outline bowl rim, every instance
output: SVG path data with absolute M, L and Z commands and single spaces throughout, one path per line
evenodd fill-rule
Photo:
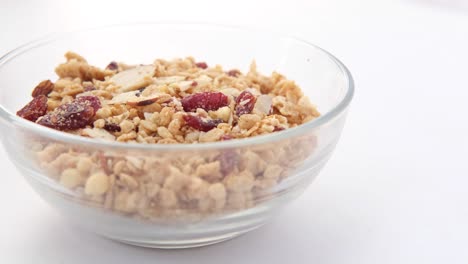
M 132 143 L 98 140 L 79 136 L 42 126 L 19 117 L 5 108 L 1 103 L 0 106 L 0 120 L 20 127 L 31 131 L 39 135 L 59 141 L 87 146 L 131 150 L 141 150 L 158 151 L 203 150 L 225 148 L 233 148 L 263 144 L 269 143 L 294 137 L 302 134 L 306 131 L 319 127 L 329 122 L 346 110 L 354 96 L 355 89 L 354 80 L 348 68 L 337 58 L 329 52 L 322 48 L 303 39 L 293 36 L 285 34 L 279 34 L 275 32 L 263 29 L 241 26 L 224 25 L 212 23 L 162 22 L 149 22 L 145 23 L 130 23 L 102 26 L 78 30 L 57 33 L 40 38 L 22 45 L 8 52 L 4 55 L 0 57 L 0 69 L 4 67 L 8 62 L 25 53 L 32 49 L 46 45 L 51 42 L 76 34 L 117 28 L 145 26 L 172 26 L 203 27 L 206 29 L 228 30 L 247 33 L 254 33 L 262 35 L 273 35 L 280 39 L 285 39 L 306 45 L 319 51 L 326 55 L 338 68 L 344 76 L 347 82 L 347 90 L 345 95 L 340 102 L 331 109 L 317 118 L 304 124 L 278 132 L 241 139 L 216 142 L 202 143 L 155 144 Z

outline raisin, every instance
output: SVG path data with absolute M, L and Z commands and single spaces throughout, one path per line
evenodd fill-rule
M 194 64 L 199 68 L 204 69 L 208 68 L 208 65 L 204 62 L 199 62 Z
M 120 125 L 113 123 L 106 122 L 103 128 L 108 131 L 111 132 L 121 132 L 121 129 Z
M 236 104 L 235 111 L 237 116 L 240 116 L 244 114 L 248 114 L 251 113 L 255 105 L 256 99 L 256 97 L 251 93 L 247 91 L 243 91 L 237 98 L 236 100 Z
M 113 71 L 118 69 L 118 65 L 117 62 L 113 61 L 109 63 L 106 68 L 107 70 L 111 70 Z
M 186 124 L 187 125 L 193 128 L 201 131 L 206 132 L 214 128 L 219 124 L 223 122 L 223 120 L 219 119 L 202 119 L 201 117 L 192 115 L 186 115 L 183 117 Z
M 220 162 L 221 170 L 221 171 L 224 175 L 228 175 L 236 166 L 239 162 L 239 156 L 234 150 L 230 149 L 223 151 L 218 158 Z
M 27 105 L 17 112 L 17 115 L 21 117 L 30 121 L 34 122 L 39 118 L 45 115 L 47 111 L 47 97 L 44 95 L 38 95 L 30 102 Z
M 241 74 L 239 70 L 234 69 L 227 72 L 228 77 L 229 76 L 233 77 L 237 77 Z
M 196 111 L 197 108 L 201 108 L 207 111 L 216 110 L 220 108 L 228 105 L 229 103 L 228 97 L 222 93 L 218 92 L 203 92 L 201 93 L 197 93 L 183 98 L 181 102 L 183 107 L 186 112 Z
M 94 96 L 83 96 L 77 98 L 70 103 L 62 105 L 58 107 L 53 111 L 45 115 L 37 121 L 38 124 L 59 130 L 71 130 L 76 129 L 83 128 L 92 123 L 95 113 L 101 106 L 100 102 L 98 98 Z
M 39 96 L 42 95 L 46 96 L 52 92 L 54 88 L 54 83 L 53 83 L 49 80 L 45 80 L 41 82 L 34 88 L 34 89 L 32 93 L 32 97 L 34 97 L 34 98 Z

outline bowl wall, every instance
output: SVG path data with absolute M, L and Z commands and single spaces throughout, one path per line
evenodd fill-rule
M 344 66 L 330 55 L 319 48 L 301 41 L 272 34 L 209 25 L 157 24 L 112 27 L 67 34 L 29 44 L 5 56 L 0 63 L 0 118 L 2 141 L 11 159 L 35 190 L 70 221 L 93 232 L 124 242 L 143 246 L 169 248 L 191 247 L 215 243 L 246 232 L 261 225 L 281 208 L 302 193 L 317 175 L 332 153 L 343 127 L 347 107 L 352 95 L 352 80 Z M 103 67 L 114 59 L 128 63 L 151 63 L 155 58 L 194 57 L 209 64 L 220 64 L 225 69 L 238 68 L 245 72 L 254 58 L 261 73 L 276 71 L 297 82 L 324 116 L 308 124 L 271 135 L 229 142 L 192 145 L 167 146 L 129 145 L 96 142 L 57 132 L 14 117 L 14 112 L 30 100 L 29 93 L 38 82 L 45 79 L 56 79 L 53 70 L 63 59 L 63 55 L 68 49 L 84 55 L 91 64 Z M 102 169 L 117 180 L 119 173 L 138 175 L 163 185 L 169 177 L 187 182 L 199 167 L 219 162 L 223 169 L 232 170 L 233 177 L 241 177 L 243 172 L 253 175 L 255 187 L 245 189 L 241 186 L 235 191 L 228 191 L 223 203 L 198 197 L 205 186 L 193 187 L 195 183 L 182 184 L 189 190 L 187 201 L 159 206 L 153 206 L 163 198 L 151 199 L 150 193 L 157 192 L 151 184 L 127 187 L 125 195 L 114 193 L 91 197 L 84 194 L 82 189 L 69 189 L 59 184 L 60 176 L 66 169 L 78 167 L 81 159 L 89 159 L 92 166 Z M 280 171 L 270 178 L 267 172 Z M 249 177 L 238 178 L 242 184 Z M 134 194 L 145 192 L 145 196 Z M 189 202 L 193 198 L 199 202 Z

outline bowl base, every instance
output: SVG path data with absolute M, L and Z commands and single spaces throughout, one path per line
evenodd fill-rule
M 185 240 L 170 241 L 164 240 L 143 240 L 139 241 L 133 240 L 128 240 L 105 235 L 100 235 L 108 239 L 125 244 L 141 247 L 159 249 L 182 249 L 202 247 L 212 245 L 233 239 L 244 234 L 260 227 L 262 225 L 258 225 L 247 230 L 225 234 L 220 236 L 210 237 L 205 238 L 201 239 Z

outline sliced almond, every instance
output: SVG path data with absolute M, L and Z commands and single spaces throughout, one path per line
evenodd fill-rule
M 256 96 L 260 96 L 261 94 L 262 93 L 258 90 L 253 88 L 248 88 L 244 90 L 247 91 Z
M 241 91 L 235 88 L 228 87 L 228 88 L 221 89 L 220 92 L 226 95 L 235 97 L 239 96 L 239 95 Z
M 99 128 L 86 128 L 81 131 L 81 135 L 93 138 L 107 140 L 115 140 L 115 137 L 107 131 L 103 129 Z
M 197 78 L 193 80 L 196 81 L 197 85 L 198 86 L 202 86 L 209 85 L 212 81 L 213 79 L 210 77 L 206 75 L 202 75 Z
M 271 96 L 267 95 L 261 95 L 257 97 L 255 105 L 253 109 L 253 113 L 261 114 L 265 114 L 266 115 L 270 114 L 272 106 L 272 100 Z
M 124 104 L 128 102 L 128 101 L 135 100 L 137 97 L 138 99 L 137 93 L 139 93 L 139 91 L 131 91 L 129 92 L 121 93 L 113 97 L 112 100 L 109 101 L 108 104 Z
M 137 97 L 132 99 L 126 103 L 128 105 L 132 107 L 146 106 L 157 102 L 158 103 L 164 103 L 170 101 L 172 98 L 172 96 L 168 94 L 160 94 L 156 95 L 153 95 L 149 97 Z
M 132 91 L 130 92 L 122 93 L 115 96 L 112 100 L 107 103 L 111 105 L 114 104 L 126 104 L 133 107 L 150 105 L 156 102 L 161 103 L 163 103 L 171 100 L 172 96 L 168 94 L 162 93 L 157 93 L 146 96 L 142 96 L 139 92 L 140 91 Z
M 180 82 L 185 80 L 186 77 L 182 76 L 169 76 L 167 77 L 159 77 L 154 79 L 154 83 L 157 85 L 162 85 L 176 83 Z
M 188 90 L 193 87 L 193 85 L 194 81 L 181 81 L 176 84 L 176 87 L 178 87 L 180 91 L 184 92 Z
M 124 92 L 136 90 L 143 87 L 147 86 L 153 82 L 152 77 L 154 75 L 155 67 L 154 65 L 144 65 L 142 66 L 138 66 L 118 73 L 110 78 L 109 81 L 120 87 L 119 88 L 120 92 Z

